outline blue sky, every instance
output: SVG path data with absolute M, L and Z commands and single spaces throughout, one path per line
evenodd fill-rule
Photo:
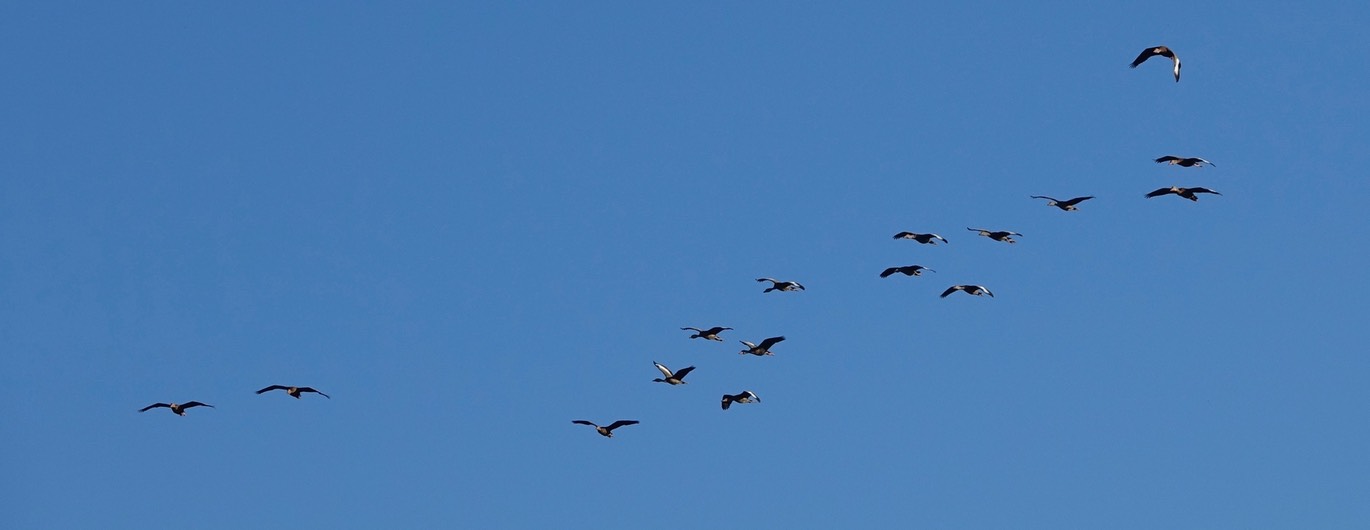
M 1368 116 L 1365 6 L 1255 2 L 1029 6 L 719 2 L 673 7 L 635 3 L 152 3 L 51 3 L 0 6 L 0 176 L 0 520 L 15 528 L 492 527 L 1363 528 L 1370 519 L 1363 322 Z M 1141 49 L 1164 43 L 1185 61 L 1177 84 L 1162 57 L 1128 69 Z M 686 386 L 656 385 L 651 362 L 697 367 Z M 640 419 L 608 440 L 569 420 Z M 334 399 L 252 393 L 269 384 L 314 385 Z M 737 356 L 738 342 L 786 335 L 772 357 Z M 1028 195 L 1096 195 L 1076 212 L 1061 212 Z M 1223 196 L 1142 198 L 1168 185 L 1213 187 Z M 183 416 L 136 409 L 156 401 L 214 403 Z M 689 339 L 680 326 L 731 326 L 723 344 Z M 1206 157 L 1217 167 L 1183 169 L 1150 162 L 1163 154 Z M 807 292 L 762 294 L 761 275 L 804 282 Z M 951 243 L 932 247 L 890 238 L 901 230 L 942 233 Z M 959 282 L 987 285 L 997 297 L 936 296 Z M 745 388 L 765 401 L 720 411 L 718 397 Z M 1023 232 L 1011 247 L 965 231 L 971 226 Z M 938 272 L 878 279 L 883 268 L 918 263 Z

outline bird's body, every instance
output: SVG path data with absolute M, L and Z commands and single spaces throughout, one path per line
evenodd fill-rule
M 1047 206 L 1053 206 L 1065 211 L 1075 211 L 1079 209 L 1075 206 L 1084 201 L 1094 198 L 1093 196 L 1076 197 L 1068 200 L 1062 201 L 1046 196 L 1031 196 L 1031 198 L 1038 199 L 1045 199 L 1049 201 Z
M 734 329 L 734 328 L 717 326 L 706 330 L 692 327 L 679 328 L 682 330 L 689 330 L 697 332 L 688 337 L 692 339 L 701 338 L 714 341 L 722 341 L 722 339 L 717 335 L 723 331 Z
M 920 276 L 923 271 L 935 272 L 937 271 L 918 265 L 909 265 L 907 266 L 893 267 L 885 269 L 880 275 L 881 278 L 885 278 L 897 273 L 901 273 L 907 276 Z
M 786 339 L 782 336 L 772 337 L 763 340 L 759 345 L 746 341 L 738 341 L 748 347 L 738 353 L 742 354 L 750 354 L 758 356 L 774 355 L 769 349 L 776 344 Z
M 728 395 L 726 394 L 722 396 L 721 404 L 722 410 L 728 410 L 733 403 L 745 404 L 755 402 L 759 403 L 761 400 L 756 394 L 749 390 L 745 390 L 737 395 Z
M 1177 55 L 1166 46 L 1158 46 L 1145 49 L 1131 64 L 1131 68 L 1135 68 L 1151 57 L 1159 55 L 1171 59 L 1173 63 L 1173 74 L 1176 82 L 1180 81 L 1181 62 Z
M 1171 155 L 1166 155 L 1153 160 L 1157 163 L 1176 165 L 1183 167 L 1203 167 L 1204 165 L 1217 166 L 1211 162 L 1198 157 L 1179 157 Z
M 998 241 L 1012 244 L 1017 242 L 1011 236 L 1022 236 L 1022 234 L 1008 231 L 993 231 L 985 229 L 975 228 L 967 228 L 968 230 L 979 233 L 977 234 Z
M 655 367 L 662 373 L 664 378 L 658 378 L 653 380 L 653 382 L 661 382 L 673 385 L 688 384 L 682 379 L 696 367 L 690 366 L 673 373 L 670 369 L 663 365 L 654 361 Z
M 255 391 L 259 395 L 269 391 L 278 390 L 285 390 L 288 395 L 300 400 L 302 393 L 316 393 L 326 398 L 332 398 L 324 393 L 311 387 L 299 387 L 279 385 L 274 385 Z
M 620 427 L 628 425 L 634 425 L 640 423 L 638 420 L 619 420 L 607 426 L 600 426 L 592 422 L 585 420 L 572 420 L 573 424 L 587 425 L 595 428 L 599 434 L 605 437 L 613 437 L 612 431 Z
M 801 291 L 806 288 L 797 282 L 776 280 L 771 278 L 758 278 L 756 282 L 771 282 L 773 285 L 762 292 L 764 293 L 768 293 L 772 291 L 779 291 L 783 292 L 790 291 Z
M 923 244 L 935 244 L 938 239 L 944 243 L 948 243 L 948 241 L 940 235 L 933 233 L 924 234 L 904 231 L 894 235 L 894 239 L 911 239 Z
M 993 293 L 983 286 L 977 285 L 957 285 L 950 287 L 941 294 L 940 297 L 944 298 L 958 291 L 963 291 L 970 295 L 981 296 L 986 295 L 993 297 Z
M 1151 198 L 1169 194 L 1174 194 L 1192 201 L 1198 202 L 1197 193 L 1207 193 L 1217 195 L 1222 195 L 1211 189 L 1200 187 L 1186 188 L 1173 186 L 1168 188 L 1161 188 L 1146 194 L 1146 198 Z
M 196 401 L 191 401 L 183 404 L 173 403 L 154 403 L 139 410 L 140 413 L 155 408 L 168 408 L 174 413 L 179 416 L 185 416 L 185 409 L 201 406 L 215 408 L 214 406 Z

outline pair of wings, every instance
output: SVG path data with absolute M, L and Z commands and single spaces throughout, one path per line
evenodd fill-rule
M 1147 194 L 1146 197 L 1151 198 L 1169 194 L 1183 195 L 1187 193 L 1191 195 L 1195 193 L 1206 193 L 1218 195 L 1222 194 L 1210 189 L 1202 187 L 1195 187 L 1193 188 L 1178 188 L 1178 190 L 1170 188 L 1161 188 Z
M 691 330 L 696 332 L 702 335 L 715 335 L 723 331 L 727 330 L 731 330 L 734 328 L 726 327 L 717 327 L 710 328 L 706 330 L 703 330 L 699 328 L 689 327 L 684 327 L 679 329 L 684 330 Z
M 773 337 L 763 340 L 758 346 L 746 341 L 739 341 L 742 343 L 752 348 L 757 348 L 765 350 L 786 339 L 782 336 L 777 337 Z
M 638 424 L 640 422 L 636 420 L 619 420 L 607 426 L 603 427 L 606 430 L 611 431 L 622 426 Z M 576 424 L 592 426 L 597 428 L 601 426 L 586 420 L 573 420 L 572 423 Z
M 695 368 L 693 365 L 682 369 L 674 373 L 665 366 L 654 361 L 655 367 L 668 379 L 673 377 L 677 379 L 682 379 Z
M 966 291 L 969 293 L 973 290 L 977 290 L 992 297 L 994 296 L 988 289 L 977 285 L 957 285 L 949 288 L 940 295 L 940 296 L 944 298 L 957 291 Z
M 273 385 L 256 391 L 256 394 L 261 394 L 269 391 L 278 390 L 284 390 L 289 391 L 291 387 L 280 385 Z M 300 392 L 307 392 L 316 393 L 330 399 L 332 398 L 324 393 L 311 387 L 294 387 Z
M 931 269 L 929 269 L 920 265 L 909 265 L 911 266 L 893 267 L 885 269 L 880 275 L 881 278 L 885 278 L 897 273 L 902 273 L 906 275 L 911 276 L 920 271 L 925 270 L 935 272 Z
M 979 228 L 969 228 L 968 226 L 967 230 L 977 232 L 983 235 L 993 238 L 999 238 L 1009 236 L 1023 236 L 1019 233 L 1006 231 L 995 231 Z
M 938 239 L 948 244 L 947 240 L 939 235 L 931 233 L 925 234 L 909 232 L 905 231 L 906 232 L 900 232 L 894 235 L 893 239 L 910 239 L 931 241 L 931 239 Z
M 199 406 L 204 406 L 212 408 L 215 408 L 211 405 L 196 401 L 192 401 L 178 405 L 182 410 Z M 139 412 L 144 412 L 156 408 L 172 408 L 172 404 L 166 403 L 155 403 L 139 410 Z
M 1047 196 L 1031 196 L 1031 198 L 1040 199 L 1045 199 L 1056 203 L 1062 206 L 1072 206 L 1081 202 L 1094 198 L 1093 196 L 1078 197 L 1063 201 Z

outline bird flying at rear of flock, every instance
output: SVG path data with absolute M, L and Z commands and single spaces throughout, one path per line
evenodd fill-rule
M 756 282 L 772 282 L 773 286 L 764 290 L 763 293 L 767 293 L 773 291 L 801 291 L 806 288 L 797 282 L 787 281 L 781 281 L 770 278 L 758 278 Z
M 1179 157 L 1171 155 L 1167 155 L 1155 159 L 1155 163 L 1161 163 L 1173 165 L 1178 165 L 1182 167 L 1203 167 L 1204 165 L 1217 166 L 1211 162 L 1198 157 Z
M 1022 236 L 1022 234 L 1008 231 L 994 231 L 977 228 L 966 228 L 971 231 L 978 232 L 978 235 L 988 237 L 996 241 L 1006 242 L 1011 244 L 1017 242 L 1010 236 Z
M 1131 64 L 1131 68 L 1135 68 L 1151 57 L 1159 55 L 1171 59 L 1173 63 L 1173 75 L 1177 83 L 1180 79 L 1181 62 L 1177 55 L 1166 46 L 1158 46 L 1145 49 Z
M 956 285 L 949 288 L 940 295 L 940 297 L 944 298 L 957 291 L 963 291 L 968 294 L 977 296 L 988 295 L 991 297 L 995 296 L 986 288 L 979 285 Z
M 748 347 L 738 353 L 742 354 L 750 354 L 758 356 L 773 355 L 769 350 L 771 347 L 786 339 L 782 336 L 772 337 L 763 340 L 759 345 L 746 341 L 738 341 Z
M 663 374 L 664 378 L 656 378 L 652 382 L 661 382 L 673 385 L 687 384 L 683 379 L 689 373 L 696 368 L 693 365 L 682 369 L 677 372 L 673 372 L 665 366 L 655 361 L 653 363 L 658 370 Z
M 692 339 L 699 338 L 715 341 L 722 341 L 718 334 L 726 330 L 731 330 L 734 328 L 717 326 L 704 330 L 699 328 L 689 327 L 679 328 L 682 330 L 689 330 L 697 332 L 688 337 Z
M 619 420 L 607 426 L 600 426 L 592 422 L 585 420 L 572 420 L 573 424 L 587 425 L 595 428 L 599 434 L 605 437 L 613 437 L 612 431 L 622 426 L 633 425 L 640 423 L 638 420 Z
M 191 401 L 183 404 L 171 403 L 154 403 L 139 410 L 140 413 L 155 408 L 169 408 L 171 411 L 179 416 L 184 416 L 186 409 L 201 406 L 215 408 L 214 406 L 196 401 Z
M 326 398 L 332 399 L 327 394 L 315 389 L 311 387 L 299 387 L 279 385 L 274 385 L 255 391 L 258 395 L 275 390 L 285 390 L 288 395 L 297 399 L 301 398 L 301 393 L 316 393 Z
M 935 272 L 937 271 L 918 265 L 907 265 L 909 266 L 893 267 L 885 269 L 880 275 L 881 278 L 885 278 L 897 273 L 901 273 L 907 276 L 920 276 L 923 271 Z
M 730 395 L 726 394 L 722 396 L 721 406 L 723 410 L 728 410 L 733 403 L 745 404 L 754 402 L 758 403 L 762 402 L 756 394 L 749 390 L 745 390 L 737 395 Z
M 1192 201 L 1198 201 L 1197 193 L 1206 193 L 1220 195 L 1220 193 L 1210 189 L 1201 187 L 1186 188 L 1173 186 L 1168 188 L 1161 188 L 1146 194 L 1146 198 L 1151 198 L 1170 194 L 1174 194 Z
M 924 234 L 904 231 L 894 235 L 894 239 L 911 239 L 923 244 L 936 244 L 936 240 L 940 240 L 944 243 L 948 243 L 948 241 L 940 235 L 933 233 Z
M 1046 196 L 1031 196 L 1031 198 L 1038 199 L 1044 199 L 1048 200 L 1048 206 L 1054 206 L 1064 211 L 1075 211 L 1079 209 L 1075 206 L 1084 201 L 1094 198 L 1093 196 L 1076 197 L 1068 200 L 1062 201 Z

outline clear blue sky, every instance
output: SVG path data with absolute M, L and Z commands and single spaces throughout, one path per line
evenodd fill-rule
M 1000 7 L 998 3 L 707 2 L 667 8 L 642 2 L 358 3 L 314 2 L 25 2 L 0 6 L 0 524 L 9 528 L 801 528 L 1363 528 L 1370 524 L 1370 475 L 1364 262 L 1370 134 L 1364 5 L 1236 2 Z M 1183 80 L 1175 84 L 1163 57 L 1129 70 L 1141 49 L 1164 43 L 1184 59 Z M 655 384 L 652 361 L 697 368 L 683 387 Z M 738 356 L 738 341 L 786 335 L 773 357 Z M 641 419 L 608 440 L 569 420 Z M 334 398 L 252 394 L 269 384 L 314 385 Z M 154 401 L 211 402 L 183 417 L 137 409 Z M 1223 196 L 1142 198 L 1168 185 L 1213 187 Z M 679 326 L 731 326 L 723 344 L 689 339 Z M 899 230 L 942 233 L 951 243 L 935 247 L 890 239 Z M 1151 162 L 1163 154 L 1206 157 L 1217 167 L 1184 169 Z M 800 280 L 807 292 L 762 294 L 759 276 Z M 1098 196 L 1068 214 L 1027 196 Z M 966 232 L 970 225 L 1025 233 L 1012 247 Z M 720 395 L 753 389 L 765 402 L 719 411 Z M 956 283 L 986 284 L 998 297 L 936 296 Z M 938 272 L 878 279 L 884 267 L 920 263 Z

